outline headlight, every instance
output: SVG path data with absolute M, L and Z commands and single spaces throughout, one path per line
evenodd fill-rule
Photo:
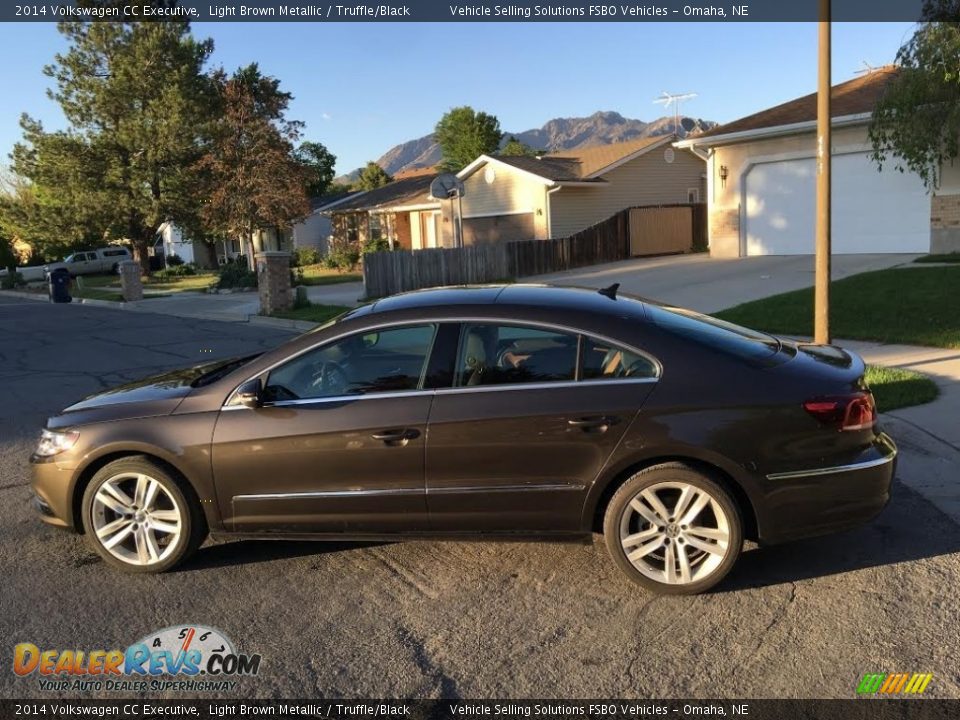
M 35 451 L 35 455 L 42 457 L 50 457 L 56 455 L 72 448 L 76 443 L 79 436 L 79 432 L 74 430 L 63 432 L 44 429 L 42 431 L 39 443 Z

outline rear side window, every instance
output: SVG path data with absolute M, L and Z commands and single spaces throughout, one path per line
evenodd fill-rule
M 651 319 L 656 325 L 666 331 L 708 347 L 745 360 L 762 360 L 776 354 L 780 348 L 780 343 L 775 337 L 688 310 L 648 304 L 647 308 Z
M 456 386 L 466 387 L 529 383 L 573 381 L 576 373 L 578 339 L 576 335 L 551 330 L 501 324 L 466 324 L 463 329 L 456 367 Z
M 581 348 L 581 380 L 586 381 L 594 381 L 653 378 L 657 377 L 657 366 L 652 360 L 635 352 L 602 340 L 584 336 Z

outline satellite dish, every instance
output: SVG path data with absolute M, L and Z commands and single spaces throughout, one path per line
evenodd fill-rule
M 430 186 L 430 196 L 434 199 L 456 199 L 464 196 L 464 186 L 462 181 L 455 175 L 451 173 L 442 173 L 433 180 Z

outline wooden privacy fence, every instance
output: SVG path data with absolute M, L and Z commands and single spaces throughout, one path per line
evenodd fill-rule
M 570 237 L 550 240 L 531 240 L 473 245 L 460 248 L 435 248 L 412 251 L 407 250 L 385 251 L 367 254 L 363 259 L 363 273 L 366 297 L 371 299 L 423 288 L 451 285 L 489 283 L 621 260 L 634 256 L 689 252 L 706 247 L 706 207 L 701 204 L 629 208 Z

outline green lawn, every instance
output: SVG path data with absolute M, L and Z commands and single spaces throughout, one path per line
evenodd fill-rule
M 357 282 L 362 280 L 362 274 L 358 273 L 344 272 L 337 270 L 327 268 L 320 264 L 315 264 L 293 269 L 295 274 L 298 278 L 297 283 L 305 285 L 324 285 L 349 282 Z M 301 269 L 303 273 L 302 280 L 298 279 Z
M 960 263 L 960 252 L 952 252 L 954 253 L 924 255 L 915 259 L 913 263 Z
M 281 311 L 273 314 L 272 317 L 308 321 L 318 323 L 323 323 L 351 309 L 348 307 L 336 305 L 331 305 L 309 304 L 311 305 L 285 311 Z
M 160 279 L 153 276 L 144 276 L 142 280 L 145 289 L 162 291 L 167 294 L 189 291 L 202 291 L 216 283 L 218 275 L 211 273 L 205 273 L 197 275 Z M 116 275 L 109 274 L 105 275 L 83 275 L 74 280 L 74 287 L 78 288 L 82 285 L 84 290 L 93 289 L 119 291 L 120 285 L 120 278 Z M 155 295 L 149 294 L 145 297 L 156 297 Z
M 831 283 L 831 335 L 839 338 L 920 345 L 960 350 L 960 266 L 881 270 L 857 275 Z M 745 326 L 782 335 L 813 336 L 813 289 L 809 288 L 750 302 L 716 313 L 717 317 Z
M 900 408 L 923 404 L 933 401 L 939 395 L 939 390 L 935 383 L 925 376 L 914 371 L 878 366 L 868 366 L 865 379 L 873 392 L 879 412 L 886 412 Z

